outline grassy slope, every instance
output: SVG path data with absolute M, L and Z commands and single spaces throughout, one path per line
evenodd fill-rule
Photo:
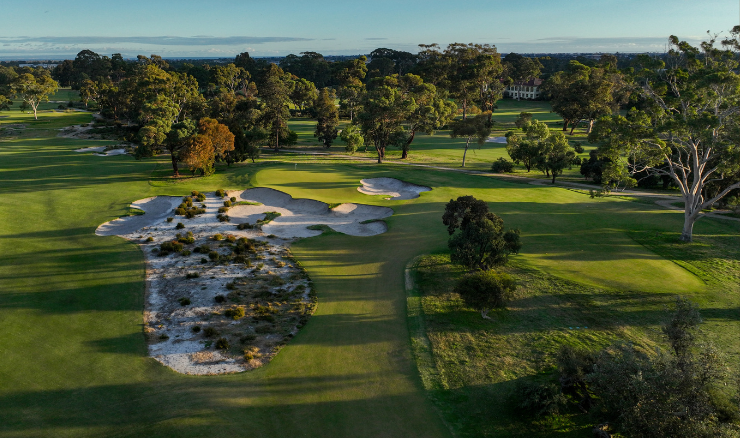
M 405 263 L 419 253 L 438 251 L 445 247 L 446 235 L 439 222 L 445 201 L 467 193 L 486 198 L 508 223 L 521 226 L 527 247 L 521 261 L 577 280 L 590 273 L 592 283 L 638 288 L 647 285 L 672 291 L 698 287 L 694 277 L 629 240 L 626 229 L 671 230 L 680 226 L 680 214 L 658 211 L 649 206 L 617 200 L 596 200 L 565 190 L 505 183 L 485 178 L 386 166 L 307 163 L 239 166 L 206 179 L 191 180 L 174 185 L 161 180 L 146 182 L 153 167 L 167 168 L 166 160 L 137 162 L 126 156 L 104 158 L 70 151 L 92 143 L 54 138 L 54 132 L 34 131 L 21 138 L 2 142 L 0 191 L 3 195 L 0 278 L 0 322 L 10 335 L 0 339 L 0 436 L 207 436 L 447 436 L 447 432 L 424 396 L 408 348 L 402 278 Z M 300 241 L 293 250 L 307 267 L 319 291 L 319 308 L 313 319 L 270 366 L 252 373 L 213 377 L 179 376 L 147 358 L 141 330 L 143 260 L 136 246 L 114 237 L 102 238 L 92 235 L 96 225 L 126 212 L 130 201 L 158 194 L 183 194 L 192 189 L 245 188 L 251 183 L 282 189 L 294 195 L 332 202 L 351 201 L 392 205 L 397 214 L 388 219 L 390 232 L 376 238 L 358 238 L 336 234 Z M 394 176 L 436 188 L 412 202 L 390 202 L 357 193 L 358 179 L 373 176 Z M 59 113 L 59 125 L 85 116 Z

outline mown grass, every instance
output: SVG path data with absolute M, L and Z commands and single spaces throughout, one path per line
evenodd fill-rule
M 72 152 L 77 148 L 109 143 L 59 138 L 51 129 L 31 129 L 26 136 L 0 138 L 0 193 L 4 199 L 0 213 L 0 322 L 7 335 L 0 338 L 0 436 L 69 436 L 258 436 L 449 437 L 449 433 L 427 398 L 410 352 L 403 278 L 404 265 L 419 254 L 440 252 L 445 249 L 447 236 L 440 219 L 445 203 L 456 196 L 473 195 L 484 200 L 512 226 L 521 228 L 525 246 L 518 262 L 523 269 L 541 269 L 558 278 L 598 289 L 617 289 L 626 293 L 681 293 L 700 297 L 705 291 L 704 283 L 678 265 L 659 256 L 632 238 L 630 232 L 664 233 L 680 230 L 682 214 L 612 198 L 590 199 L 587 195 L 550 187 L 539 187 L 456 173 L 283 154 L 267 155 L 258 163 L 221 166 L 213 177 L 173 179 L 161 173 L 169 169 L 169 157 L 137 161 L 129 156 L 100 157 Z M 192 190 L 241 189 L 262 185 L 284 191 L 295 197 L 316 199 L 328 203 L 355 202 L 393 207 L 395 214 L 386 220 L 389 232 L 368 239 L 332 233 L 294 243 L 293 253 L 312 277 L 320 300 L 314 317 L 266 368 L 245 374 L 197 377 L 177 375 L 148 357 L 142 329 L 145 261 L 137 246 L 116 237 L 98 237 L 93 234 L 98 224 L 128 213 L 131 201 L 161 194 L 184 196 Z M 412 201 L 388 201 L 357 192 L 360 178 L 391 176 L 434 188 Z M 701 220 L 696 229 L 699 235 L 737 235 L 738 226 Z M 60 127 L 91 116 L 84 113 L 45 113 L 39 121 L 52 121 Z M 738 306 L 719 292 L 714 293 L 718 313 Z M 736 332 L 737 320 L 727 313 L 721 329 Z M 651 308 L 617 309 L 638 319 Z M 17 120 L 33 126 L 32 115 L 25 114 Z

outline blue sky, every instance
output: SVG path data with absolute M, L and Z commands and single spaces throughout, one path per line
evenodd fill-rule
M 315 51 L 325 54 L 365 54 L 380 46 L 415 52 L 419 43 L 438 43 L 443 46 L 453 42 L 493 43 L 502 52 L 629 52 L 664 51 L 668 35 L 673 34 L 695 43 L 704 38 L 707 31 L 725 32 L 740 22 L 740 0 L 497 0 L 456 2 L 435 0 L 293 1 L 212 0 L 207 2 L 184 0 L 135 0 L 74 2 L 53 0 L 2 0 L 0 8 L 0 59 L 60 58 L 73 56 L 82 49 L 90 49 L 105 55 L 119 52 L 126 56 L 157 54 L 166 57 L 231 57 L 246 50 L 254 56 L 266 56 Z

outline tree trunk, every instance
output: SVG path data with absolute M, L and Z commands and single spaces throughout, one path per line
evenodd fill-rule
M 175 177 L 179 177 L 178 161 L 175 155 L 176 154 L 171 154 L 171 159 L 173 170 L 173 176 Z
M 468 138 L 466 142 L 466 144 L 463 157 L 462 163 L 462 167 L 465 167 L 466 154 L 469 147 L 470 138 Z
M 552 182 L 553 186 L 555 184 L 556 174 L 555 172 L 552 172 Z
M 580 121 L 579 119 L 578 121 L 574 122 L 571 124 L 571 128 L 570 135 L 573 135 L 575 129 Z
M 33 105 L 32 103 L 31 107 L 32 106 L 34 114 L 34 119 L 37 120 L 37 105 Z
M 587 132 L 589 135 L 592 131 L 594 123 L 594 119 L 590 119 L 588 127 Z
M 414 141 L 415 131 L 412 131 L 410 137 L 404 145 L 403 144 L 402 151 L 402 155 L 401 159 L 406 159 L 408 156 L 408 152 L 410 149 L 410 144 Z
M 466 120 L 467 110 L 467 100 L 463 100 L 463 106 L 462 104 L 463 112 L 463 120 Z
M 569 124 L 569 120 L 564 119 L 563 123 L 563 127 L 562 131 L 565 132 L 566 132 Z
M 385 148 L 380 146 L 376 146 L 376 148 L 378 155 L 378 164 L 382 164 L 384 156 L 384 150 Z
M 691 242 L 693 234 L 693 228 L 696 218 L 689 214 L 688 209 L 685 212 L 685 220 L 680 240 L 684 242 Z

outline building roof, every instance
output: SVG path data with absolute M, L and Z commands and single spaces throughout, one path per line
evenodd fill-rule
M 525 82 L 523 81 L 517 81 L 512 84 L 512 85 L 521 86 L 538 86 L 542 85 L 543 81 L 542 79 L 536 78 L 535 79 L 531 79 Z

